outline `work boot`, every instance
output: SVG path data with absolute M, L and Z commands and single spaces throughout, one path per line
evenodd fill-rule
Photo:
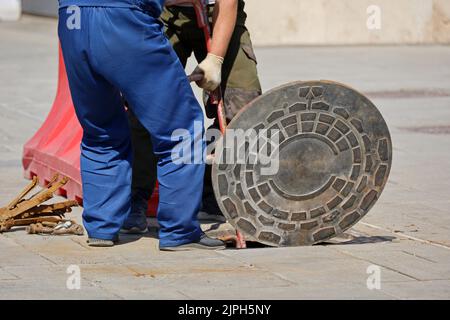
M 177 246 L 165 247 L 161 247 L 160 245 L 160 250 L 163 251 L 187 251 L 196 249 L 205 250 L 222 250 L 226 248 L 226 246 L 224 242 L 220 240 L 208 237 L 207 235 L 203 233 L 198 241 Z
M 198 220 L 205 221 L 205 220 L 209 221 L 213 221 L 222 223 L 226 223 L 226 219 L 222 213 L 219 207 L 212 188 L 212 185 L 205 183 L 204 188 L 201 207 L 200 211 L 198 215 Z
M 131 206 L 131 210 L 129 215 L 121 228 L 120 232 L 124 234 L 143 234 L 147 232 L 147 227 L 148 227 L 146 214 L 148 209 L 148 200 L 137 193 L 132 196 Z
M 203 207 L 202 206 L 202 210 L 199 211 L 198 216 L 198 220 L 203 221 L 210 221 L 224 223 L 226 222 L 226 219 L 220 211 L 221 210 L 215 211 L 217 210 L 212 211 L 212 210 L 203 209 Z

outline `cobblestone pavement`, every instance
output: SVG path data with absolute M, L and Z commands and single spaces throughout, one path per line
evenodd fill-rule
M 150 233 L 139 238 L 125 237 L 118 246 L 108 249 L 92 249 L 87 246 L 84 237 L 49 237 L 28 235 L 21 229 L 0 235 L 0 298 L 5 299 L 213 299 L 310 299 L 314 298 L 335 299 L 450 299 L 450 46 L 381 46 L 377 47 L 313 47 L 257 48 L 260 75 L 265 90 L 292 80 L 331 79 L 345 83 L 368 94 L 379 108 L 390 127 L 394 146 L 394 158 L 391 176 L 383 195 L 369 214 L 343 237 L 329 243 L 310 247 L 288 248 L 259 248 L 213 252 L 164 253 L 158 251 L 155 235 Z M 57 56 L 56 20 L 24 16 L 19 23 L 0 23 L 0 204 L 6 204 L 27 182 L 22 177 L 21 158 L 23 144 L 39 127 L 49 111 L 56 90 Z M 72 265 L 79 266 L 81 273 L 81 290 L 67 289 L 68 268 Z M 373 277 L 378 271 L 381 281 L 378 289 Z M 81 211 L 76 209 L 72 215 L 79 220 Z M 205 224 L 205 229 L 214 229 L 217 225 Z

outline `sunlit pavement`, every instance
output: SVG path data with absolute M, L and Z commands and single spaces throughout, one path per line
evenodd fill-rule
M 107 249 L 94 249 L 87 246 L 85 237 L 50 237 L 29 235 L 22 229 L 0 235 L 0 298 L 5 299 L 252 299 L 408 299 L 413 298 L 450 299 L 450 67 L 450 46 L 381 46 L 377 47 L 313 47 L 257 48 L 260 76 L 265 90 L 295 80 L 330 79 L 345 83 L 367 94 L 379 108 L 390 127 L 394 148 L 393 168 L 385 191 L 371 212 L 344 236 L 328 244 L 296 248 L 259 248 L 213 252 L 202 251 L 174 253 L 159 252 L 155 234 L 150 233 L 139 238 L 124 237 L 118 246 Z M 40 126 L 50 109 L 56 91 L 58 42 L 56 36 L 56 20 L 24 16 L 19 23 L 0 23 L 0 207 L 12 199 L 27 182 L 23 177 L 21 162 L 22 146 Z M 79 290 L 73 279 L 74 271 L 80 270 L 81 281 Z M 77 209 L 70 215 L 80 222 L 81 210 Z M 204 225 L 207 230 L 215 225 Z

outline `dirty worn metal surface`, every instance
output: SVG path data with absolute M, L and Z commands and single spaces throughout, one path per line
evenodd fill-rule
M 276 173 L 268 175 L 261 173 L 264 166 L 261 162 L 251 163 L 252 151 L 246 138 L 238 142 L 237 150 L 245 148 L 247 163 L 224 163 L 228 133 L 218 142 L 212 176 L 216 197 L 220 207 L 229 222 L 249 239 L 273 246 L 286 246 L 309 245 L 327 240 L 340 234 L 360 220 L 371 208 L 379 198 L 388 179 L 392 158 L 392 145 L 388 128 L 382 116 L 374 105 L 360 93 L 344 85 L 328 81 L 293 82 L 270 91 L 247 106 L 230 124 L 228 129 L 254 129 L 260 133 L 262 129 L 279 130 L 280 136 L 279 148 L 273 148 L 269 155 L 274 159 L 279 159 L 279 169 Z

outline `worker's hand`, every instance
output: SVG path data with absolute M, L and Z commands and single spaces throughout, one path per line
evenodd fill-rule
M 198 86 L 208 91 L 213 91 L 220 85 L 221 81 L 221 72 L 222 66 L 224 59 L 216 55 L 209 53 L 205 59 L 199 64 L 189 78 L 191 79 L 195 79 Z M 202 76 L 200 80 L 198 80 L 200 75 Z

